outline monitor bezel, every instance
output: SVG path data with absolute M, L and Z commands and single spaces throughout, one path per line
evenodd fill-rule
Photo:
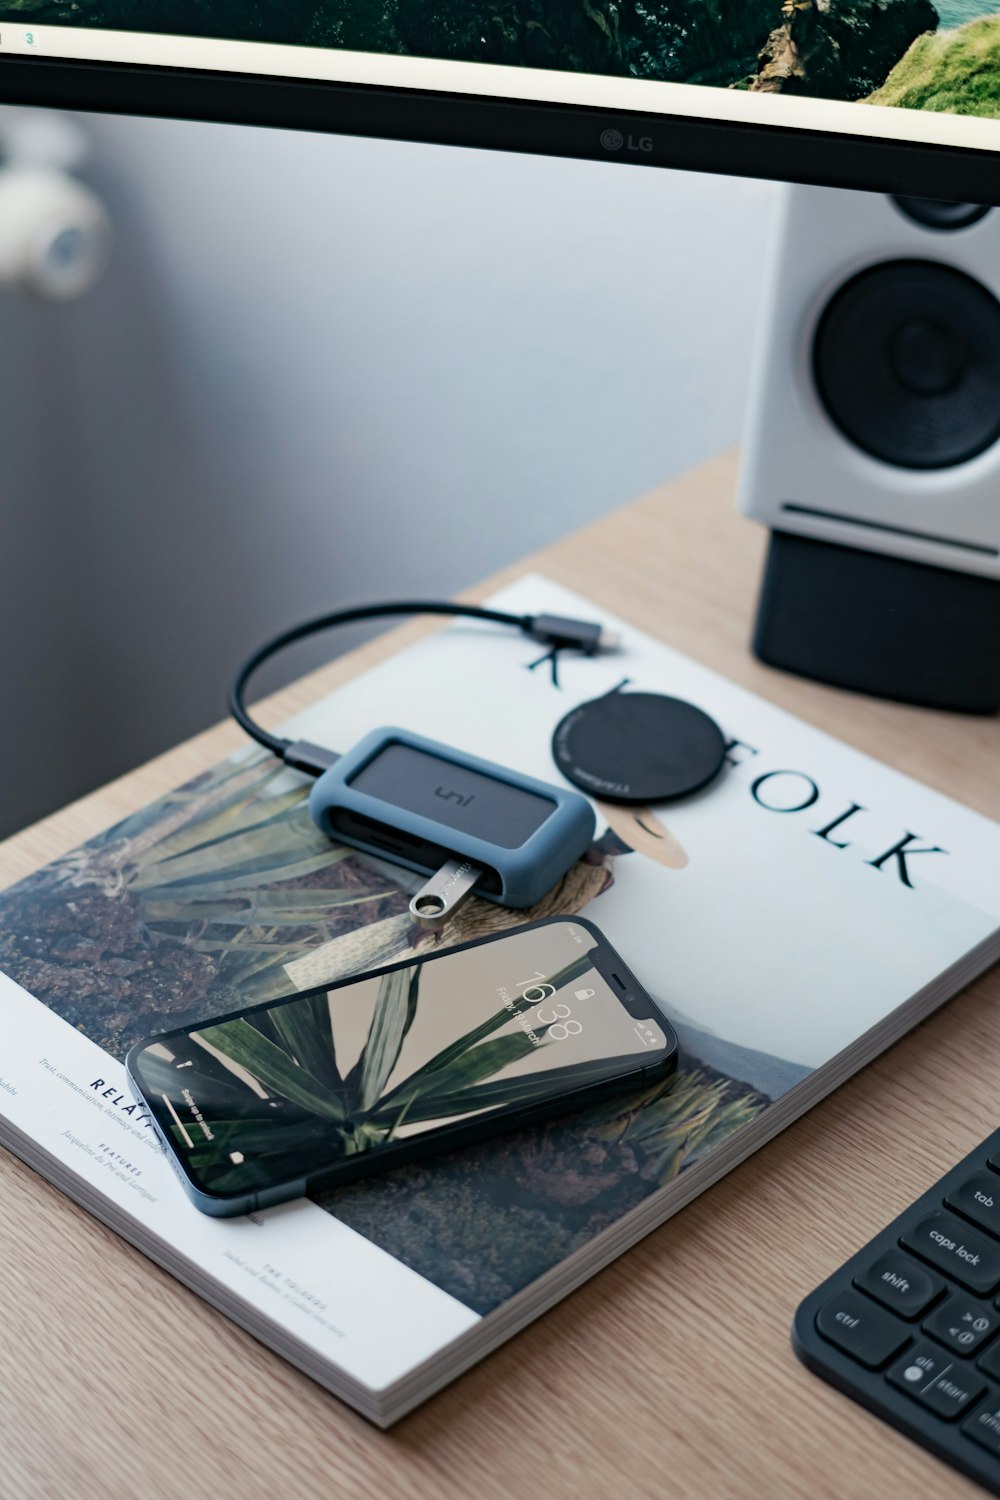
M 1000 204 L 1000 152 L 780 126 L 641 112 L 420 90 L 84 60 L 57 59 L 0 54 L 0 103 L 327 133 L 601 161 L 610 166 L 632 165 L 687 170 L 990 205 Z M 611 154 L 600 143 L 601 133 L 611 128 L 644 143 L 642 150 Z

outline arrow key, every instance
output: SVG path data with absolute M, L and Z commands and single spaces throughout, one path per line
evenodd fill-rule
M 923 1330 L 948 1349 L 960 1355 L 971 1356 L 1000 1328 L 1000 1313 L 989 1304 L 961 1295 L 950 1298 L 934 1311 L 922 1325 Z

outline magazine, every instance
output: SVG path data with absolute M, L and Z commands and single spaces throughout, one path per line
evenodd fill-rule
M 406 905 L 423 878 L 328 841 L 307 817 L 308 780 L 252 745 L 0 894 L 0 994 L 5 1042 L 0 1069 L 0 1141 L 216 1306 L 377 1423 L 387 1426 L 666 1219 L 992 963 L 1000 954 L 1000 827 L 964 807 L 825 735 L 543 578 L 526 577 L 490 601 L 501 609 L 599 618 L 625 639 L 619 655 L 539 654 L 537 643 L 479 622 L 456 622 L 341 688 L 287 726 L 292 734 L 342 751 L 371 729 L 394 723 L 550 781 L 559 780 L 549 750 L 554 727 L 572 705 L 614 690 L 660 691 L 696 702 L 721 723 L 728 762 L 716 783 L 682 801 L 650 809 L 598 804 L 594 845 L 535 909 L 522 914 L 473 897 L 439 933 L 414 927 Z M 212 1220 L 189 1203 L 125 1079 L 123 1056 L 140 1038 L 555 914 L 583 913 L 602 929 L 672 1021 L 682 1045 L 676 1075 L 574 1114 L 240 1219 Z

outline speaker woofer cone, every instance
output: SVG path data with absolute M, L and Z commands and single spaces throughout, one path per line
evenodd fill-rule
M 922 470 L 952 467 L 972 459 L 1000 439 L 1000 303 L 982 284 L 964 273 L 934 261 L 897 260 L 867 269 L 844 284 L 830 300 L 819 322 L 813 346 L 814 379 L 825 409 L 845 437 L 868 454 L 894 466 Z

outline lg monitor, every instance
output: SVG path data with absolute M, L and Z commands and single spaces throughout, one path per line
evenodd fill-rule
M 1000 215 L 985 208 L 1000 203 L 1000 0 L 0 0 L 0 102 L 319 130 L 767 177 L 798 182 L 769 274 L 766 325 L 751 402 L 741 506 L 773 531 L 754 644 L 765 662 L 844 686 L 939 707 L 990 713 L 1000 707 L 1000 510 Z M 834 198 L 824 187 L 870 189 Z
M 0 0 L 0 102 L 292 127 L 733 173 L 986 204 L 1000 202 L 1000 0 Z

